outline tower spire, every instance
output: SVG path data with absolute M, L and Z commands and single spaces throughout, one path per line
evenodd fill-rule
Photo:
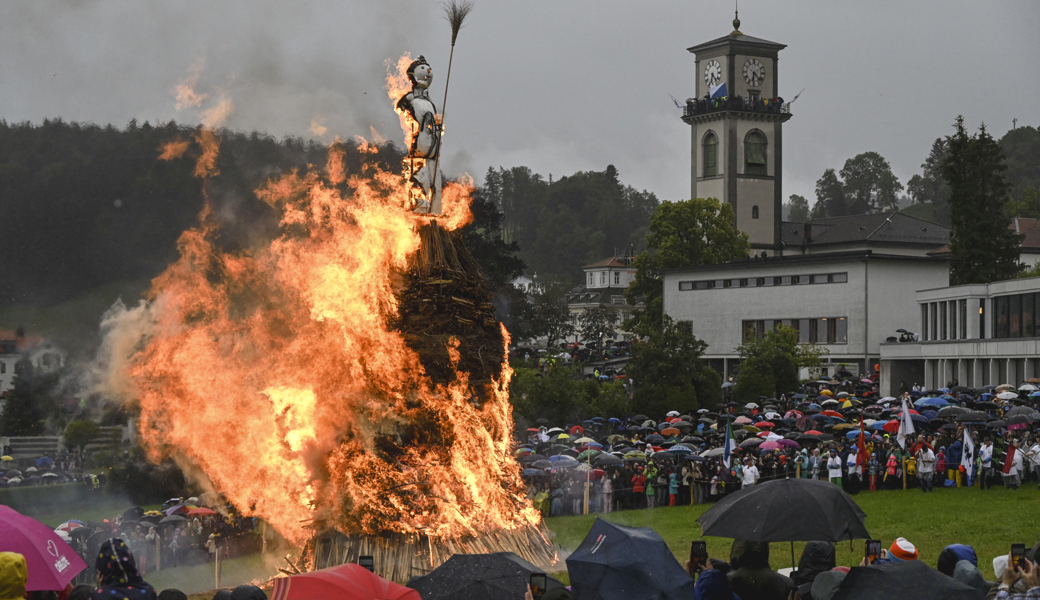
M 739 29 L 740 25 L 738 5 L 738 0 L 735 0 L 735 17 L 733 21 L 734 31 L 729 35 L 742 35 Z

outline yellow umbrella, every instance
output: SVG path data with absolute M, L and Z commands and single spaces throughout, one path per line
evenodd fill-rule
M 843 408 L 851 408 L 853 405 L 851 401 L 846 400 L 841 406 Z
M 0 460 L 7 461 L 12 461 L 14 460 L 13 457 L 7 455 L 3 455 L 5 456 L 0 457 Z

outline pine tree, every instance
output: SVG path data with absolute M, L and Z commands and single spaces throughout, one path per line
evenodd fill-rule
M 950 203 L 952 226 L 950 284 L 955 285 L 989 282 L 1014 278 L 1021 269 L 1019 258 L 1021 236 L 1009 231 L 1008 201 L 1010 188 L 1004 177 L 1004 157 L 998 144 L 988 133 L 983 125 L 977 134 L 969 136 L 964 127 L 963 118 L 959 116 L 955 124 L 955 133 L 947 138 L 947 153 L 942 165 L 942 177 L 950 187 Z

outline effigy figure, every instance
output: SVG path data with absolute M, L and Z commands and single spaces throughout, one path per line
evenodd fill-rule
M 406 73 L 412 85 L 411 91 L 401 97 L 397 104 L 397 108 L 408 113 L 413 121 L 413 129 L 412 142 L 406 162 L 407 175 L 410 182 L 410 195 L 414 203 L 414 212 L 437 213 L 440 208 L 440 189 L 437 183 L 436 162 L 440 149 L 441 126 L 434 103 L 429 96 L 428 89 L 432 81 L 432 69 L 421 54 L 417 59 L 410 64 Z M 427 162 L 434 159 L 433 167 Z

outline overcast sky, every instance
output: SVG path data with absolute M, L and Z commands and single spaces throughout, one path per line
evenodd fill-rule
M 225 123 L 231 128 L 322 139 L 378 134 L 396 140 L 402 136 L 384 88 L 385 62 L 407 52 L 425 55 L 434 68 L 433 98 L 440 104 L 451 36 L 438 2 L 426 0 L 285 1 L 281 0 L 76 1 L 4 0 L 0 12 L 0 117 L 10 122 L 51 118 L 125 125 L 130 119 L 199 122 L 202 111 L 226 97 L 235 107 Z M 697 0 L 478 0 L 457 42 L 447 109 L 444 168 L 450 173 L 470 172 L 480 183 L 488 166 L 526 165 L 547 177 L 616 165 L 624 182 L 674 201 L 689 195 L 689 131 L 667 94 L 683 99 L 694 94 L 694 60 L 685 48 L 730 33 L 733 2 Z M 789 99 L 805 87 L 784 130 L 784 196 L 799 193 L 814 201 L 814 182 L 827 167 L 840 168 L 847 158 L 870 149 L 885 155 L 902 183 L 918 171 L 933 139 L 949 133 L 955 117 L 962 113 L 973 130 L 982 122 L 999 138 L 1017 117 L 1019 125 L 1040 125 L 1040 4 L 1037 0 L 829 2 L 742 0 L 740 14 L 743 33 L 786 44 L 779 61 L 780 95 Z M 177 109 L 174 87 L 198 71 L 197 92 L 209 95 L 200 106 Z

